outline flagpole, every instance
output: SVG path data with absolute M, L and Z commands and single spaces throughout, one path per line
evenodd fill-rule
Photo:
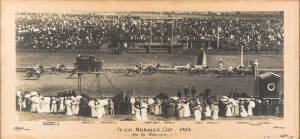
M 217 47 L 219 50 L 219 27 L 218 25 L 217 32 Z
M 149 49 L 149 54 L 151 50 L 152 40 L 152 20 L 150 18 L 150 36 Z
M 161 22 L 163 22 L 162 15 L 162 11 L 161 13 L 160 19 L 161 23 L 160 28 L 161 34 L 161 38 L 160 36 L 161 42 L 161 49 L 163 45 L 163 43 L 162 45 L 163 41 L 162 39 L 163 39 L 162 31 L 162 27 L 163 23 Z M 157 60 L 158 58 L 159 59 L 159 49 L 158 47 L 157 52 Z M 159 64 L 159 60 L 158 60 L 158 62 Z
M 161 17 L 160 15 L 161 19 L 160 22 L 161 20 L 160 32 L 161 30 L 161 39 L 160 37 L 161 41 L 161 48 L 163 44 L 163 37 L 162 32 L 163 34 L 162 28 L 163 30 L 162 25 L 163 25 L 162 21 L 163 23 L 162 15 L 162 11 L 161 13 Z
M 172 24 L 172 28 L 171 32 L 172 36 L 171 41 L 171 51 L 169 52 L 173 53 L 173 36 L 174 22 L 175 18 L 173 18 Z
M 241 66 L 245 65 L 243 63 L 243 45 L 241 48 Z

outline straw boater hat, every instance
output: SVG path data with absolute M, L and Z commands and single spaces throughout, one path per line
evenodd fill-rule
M 17 91 L 17 96 L 21 96 L 22 91 L 21 93 L 21 91 Z
M 32 97 L 31 96 L 31 94 L 27 94 L 23 97 L 28 98 Z
M 154 102 L 155 101 L 151 98 L 149 98 L 148 101 L 149 104 L 153 104 Z
M 83 97 L 79 95 L 75 97 L 79 99 Z
M 32 92 L 31 93 L 32 96 L 37 96 L 38 94 L 38 93 L 34 91 Z
M 244 101 L 241 101 L 240 104 L 243 105 L 244 103 Z
M 180 99 L 177 97 L 172 97 L 171 99 L 176 100 Z

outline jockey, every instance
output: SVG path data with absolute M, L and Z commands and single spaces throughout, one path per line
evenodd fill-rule
M 185 66 L 189 69 L 191 69 L 191 64 L 189 63 Z
M 38 63 L 34 68 L 34 70 L 38 71 L 40 66 Z
M 39 74 L 41 73 L 40 70 L 36 70 L 36 73 Z
M 56 67 L 56 69 L 60 69 L 61 65 L 62 64 L 57 64 Z
M 138 67 L 140 66 L 136 65 L 133 69 L 137 71 L 140 69 Z
M 141 61 L 139 65 L 137 65 L 137 67 L 139 72 L 142 73 L 143 67 L 143 63 Z
M 139 67 L 143 67 L 143 63 L 141 62 L 140 61 Z
M 223 62 L 222 58 L 220 58 L 218 64 L 221 70 L 223 69 Z

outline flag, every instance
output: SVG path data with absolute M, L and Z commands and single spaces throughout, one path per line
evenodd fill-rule
M 221 27 L 218 26 L 218 31 L 221 31 Z

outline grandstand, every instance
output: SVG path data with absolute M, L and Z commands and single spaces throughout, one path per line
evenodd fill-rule
M 282 12 L 227 12 L 223 13 L 213 12 L 194 12 L 190 13 L 174 12 L 120 12 L 116 13 L 78 13 L 74 14 L 60 13 L 16 13 L 16 44 L 17 50 L 29 50 L 33 49 L 46 50 L 56 50 L 54 51 L 65 50 L 76 51 L 82 49 L 90 49 L 119 48 L 125 50 L 130 50 L 142 52 L 166 52 L 175 53 L 184 50 L 199 50 L 203 48 L 207 48 L 212 50 L 237 51 L 243 46 L 245 52 L 270 51 L 280 52 L 283 48 L 283 16 Z

